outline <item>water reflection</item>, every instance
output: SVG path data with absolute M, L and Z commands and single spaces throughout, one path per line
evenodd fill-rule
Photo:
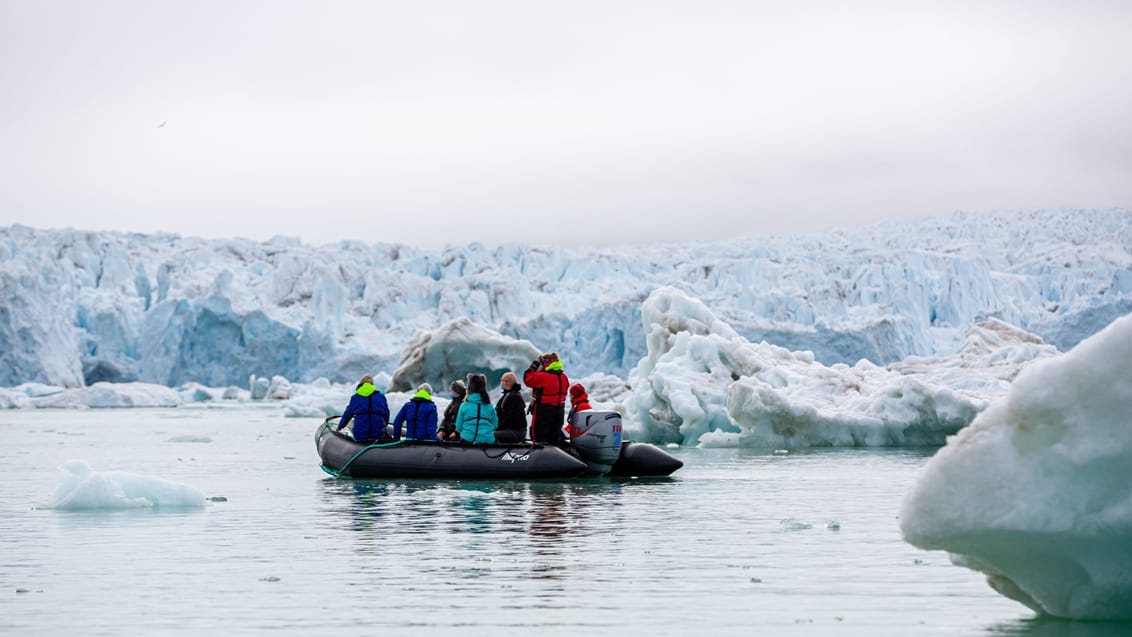
M 333 522 L 343 523 L 350 531 L 372 537 L 386 533 L 396 533 L 404 539 L 427 537 L 469 549 L 495 544 L 498 552 L 528 554 L 542 560 L 557 560 L 571 550 L 576 550 L 580 542 L 600 532 L 605 533 L 618 526 L 619 516 L 616 511 L 623 489 L 635 486 L 607 480 L 570 482 L 507 482 L 400 480 L 357 480 L 325 479 L 319 484 L 325 495 L 323 506 Z M 595 512 L 600 512 L 601 524 L 592 521 Z
M 1101 622 L 1075 621 L 1046 617 L 1037 617 L 992 625 L 986 629 L 986 634 L 1005 637 L 1126 637 L 1132 634 L 1132 622 Z

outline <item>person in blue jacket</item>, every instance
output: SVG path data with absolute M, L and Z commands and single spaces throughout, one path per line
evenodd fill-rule
M 355 440 L 362 441 L 380 440 L 388 437 L 386 429 L 390 414 L 385 396 L 374 386 L 374 380 L 372 376 L 367 374 L 361 378 L 347 407 L 339 420 L 338 429 L 342 429 L 353 419 L 353 436 Z
M 494 431 L 498 424 L 496 412 L 488 394 L 486 376 L 482 374 L 473 374 L 467 375 L 467 395 L 458 412 L 456 423 L 456 428 L 462 440 L 469 443 L 491 443 L 495 442 Z
M 413 440 L 435 440 L 437 435 L 437 425 L 438 417 L 436 405 L 432 400 L 432 387 L 427 383 L 422 383 L 416 393 L 399 411 L 393 422 L 393 437 L 396 441 L 401 438 L 402 424 L 405 424 L 405 438 Z

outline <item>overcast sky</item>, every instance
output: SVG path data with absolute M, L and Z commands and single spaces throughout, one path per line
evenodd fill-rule
M 434 247 L 448 243 L 602 244 L 811 232 L 886 219 L 910 219 L 963 210 L 1132 206 L 1132 3 L 1116 1 L 785 2 L 689 0 L 320 2 L 0 0 L 0 223 L 266 239 L 279 233 L 319 244 L 346 238 Z

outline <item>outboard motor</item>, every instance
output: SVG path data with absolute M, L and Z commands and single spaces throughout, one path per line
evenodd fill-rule
M 614 411 L 587 410 L 576 413 L 570 427 L 571 441 L 581 457 L 588 465 L 591 472 L 603 475 L 609 473 L 612 467 L 620 458 L 622 441 L 622 419 L 620 414 Z

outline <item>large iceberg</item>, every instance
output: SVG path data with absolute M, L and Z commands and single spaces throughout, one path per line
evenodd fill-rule
M 647 353 L 639 305 L 656 288 L 671 285 L 702 301 L 744 339 L 812 353 L 816 362 L 853 364 L 863 358 L 882 366 L 913 356 L 930 357 L 955 353 L 971 325 L 995 317 L 1066 349 L 1118 315 L 1132 311 L 1132 224 L 1128 210 L 968 213 L 914 223 L 891 223 L 809 237 L 747 238 L 721 242 L 567 249 L 473 244 L 429 251 L 396 245 L 345 242 L 316 248 L 285 237 L 263 242 L 73 230 L 37 230 L 18 225 L 0 230 L 0 387 L 35 382 L 68 387 L 134 381 L 174 386 L 195 382 L 211 387 L 244 386 L 248 377 L 284 376 L 302 384 L 324 377 L 333 382 L 350 382 L 365 373 L 394 370 L 413 337 L 461 319 L 564 356 L 576 377 L 602 373 L 625 377 Z
M 642 305 L 642 324 L 647 336 L 647 353 L 628 381 L 634 390 L 626 405 L 626 426 L 631 433 L 650 440 L 691 444 L 784 448 L 824 446 L 886 446 L 937 445 L 969 423 L 985 405 L 985 398 L 1000 394 L 1018 369 L 1035 359 L 1058 352 L 1035 336 L 996 320 L 972 327 L 961 353 L 948 357 L 909 361 L 890 369 L 863 360 L 854 365 L 823 365 L 808 351 L 791 351 L 774 345 L 749 342 L 699 301 L 673 288 L 659 288 Z
M 922 548 L 948 551 L 955 563 L 983 572 L 994 589 L 1044 614 L 1081 619 L 1132 619 L 1132 318 L 1129 314 L 1061 356 L 1037 362 L 1021 371 L 1005 396 L 994 402 L 934 456 L 902 503 L 901 526 L 905 540 Z
M 413 391 L 420 383 L 428 382 L 438 390 L 446 389 L 451 381 L 464 378 L 467 373 L 482 373 L 487 375 L 491 388 L 506 371 L 522 372 L 541 352 L 530 342 L 517 340 L 477 325 L 464 317 L 452 321 L 431 332 L 421 332 L 409 343 L 398 368 L 393 374 L 390 386 L 391 391 Z

